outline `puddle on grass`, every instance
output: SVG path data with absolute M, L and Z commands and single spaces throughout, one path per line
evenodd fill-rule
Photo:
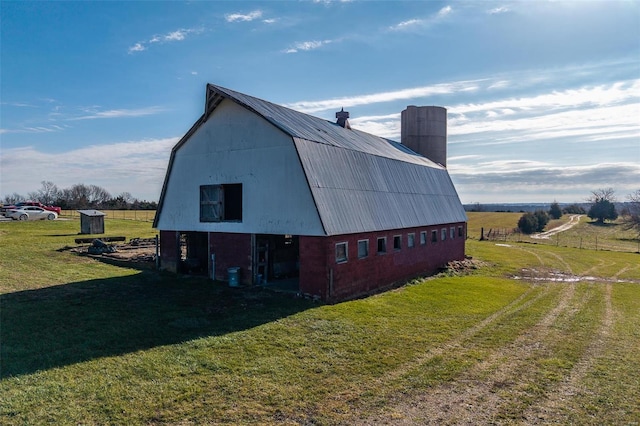
M 516 280 L 528 280 L 533 281 L 556 282 L 570 283 L 585 282 L 600 282 L 623 283 L 634 282 L 629 280 L 613 279 L 609 279 L 600 277 L 586 276 L 582 276 L 555 271 L 550 271 L 540 270 L 533 268 L 526 268 L 521 270 L 522 276 L 518 275 L 511 277 Z

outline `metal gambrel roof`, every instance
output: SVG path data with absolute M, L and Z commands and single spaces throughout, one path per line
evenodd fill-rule
M 327 235 L 335 235 L 467 221 L 466 214 L 446 169 L 397 142 L 352 129 L 346 129 L 334 123 L 222 87 L 209 84 L 207 90 L 205 113 L 179 143 L 173 148 L 171 158 L 159 204 L 158 220 L 164 199 L 164 193 L 175 152 L 189 137 L 214 111 L 224 98 L 230 99 L 259 115 L 292 137 L 324 228 Z
M 221 87 L 209 84 L 207 98 L 217 102 L 215 105 L 208 104 L 206 108 L 207 115 L 214 110 L 219 103 L 217 95 L 222 94 L 262 116 L 283 131 L 293 137 L 332 146 L 400 160 L 407 162 L 442 168 L 443 167 L 418 154 L 400 143 L 353 129 L 346 129 L 332 122 L 287 108 L 279 105 Z
M 446 223 L 465 222 L 467 217 L 446 169 L 428 167 L 325 145 L 295 138 L 295 143 L 325 230 L 330 235 L 424 226 Z

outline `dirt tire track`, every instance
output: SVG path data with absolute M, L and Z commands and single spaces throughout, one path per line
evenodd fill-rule
M 640 269 L 640 264 L 632 265 L 627 264 L 617 272 L 611 277 L 615 280 L 617 280 L 621 274 L 625 273 L 629 270 L 633 270 Z
M 389 372 L 376 380 L 375 388 L 380 389 L 385 387 L 387 383 L 391 382 L 406 374 L 412 370 L 453 349 L 461 348 L 464 341 L 476 334 L 503 316 L 512 314 L 527 308 L 549 293 L 550 289 L 546 288 L 534 297 L 524 300 L 532 293 L 535 288 L 533 286 L 510 303 L 481 321 L 477 324 L 465 330 L 457 337 L 445 343 L 441 346 L 437 347 Z M 341 400 L 353 398 L 354 389 L 349 389 L 334 395 L 332 399 Z M 364 390 L 355 390 L 355 393 L 360 393 Z M 366 392 L 368 388 L 363 391 Z
M 604 260 L 600 259 L 597 265 L 594 265 L 590 268 L 582 272 L 582 275 L 588 275 L 601 268 L 604 267 L 610 266 L 615 264 L 615 262 L 612 262 L 607 264 Z
M 606 346 L 606 342 L 610 335 L 614 322 L 614 313 L 611 300 L 612 286 L 611 282 L 605 285 L 604 303 L 605 301 L 605 311 L 598 331 L 591 343 L 588 347 L 580 360 L 576 364 L 560 386 L 552 392 L 548 392 L 546 399 L 539 404 L 526 411 L 523 416 L 528 424 L 536 424 L 563 423 L 569 420 L 564 417 L 563 408 L 566 408 L 566 399 L 569 399 L 576 395 L 587 391 L 581 383 L 589 370 L 590 370 L 597 358 L 601 356 Z
M 409 402 L 403 400 L 389 411 L 356 424 L 380 424 L 399 425 L 410 424 L 441 424 L 471 425 L 495 422 L 500 408 L 506 403 L 500 395 L 502 389 L 515 387 L 518 382 L 517 372 L 527 367 L 527 362 L 542 346 L 543 337 L 549 333 L 549 329 L 563 312 L 568 312 L 575 294 L 575 284 L 569 284 L 564 287 L 556 304 L 536 325 L 528 329 L 511 343 L 495 350 L 488 358 L 474 367 L 454 382 L 449 382 L 433 388 L 428 392 Z M 578 305 L 585 304 L 586 300 L 580 300 Z M 570 310 L 576 313 L 579 307 Z M 506 358 L 512 362 L 503 363 Z

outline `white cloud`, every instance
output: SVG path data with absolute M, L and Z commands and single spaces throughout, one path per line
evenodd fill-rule
M 422 19 L 409 19 L 411 20 L 404 21 L 399 23 L 394 26 L 390 27 L 390 29 L 395 30 L 403 30 L 411 27 L 423 25 L 426 21 Z
M 139 43 L 135 43 L 133 46 L 129 47 L 128 52 L 130 54 L 132 54 L 136 52 L 140 52 L 146 50 L 146 48 L 143 44 Z
M 165 108 L 158 106 L 153 106 L 137 109 L 118 109 L 102 111 L 98 111 L 93 109 L 88 109 L 89 114 L 77 117 L 69 118 L 70 121 L 83 120 L 98 119 L 113 118 L 136 117 L 152 115 L 166 111 Z
M 187 32 L 184 30 L 179 30 L 171 32 L 164 36 L 164 40 L 167 41 L 181 41 L 185 39 Z
M 500 80 L 493 83 L 489 86 L 488 87 L 489 90 L 496 89 L 501 89 L 506 88 L 510 86 L 511 82 L 507 80 Z
M 180 138 L 176 138 L 134 141 L 95 146 L 90 146 L 59 153 L 46 153 L 31 147 L 4 149 L 0 158 L 0 167 L 3 171 L 2 195 L 16 192 L 22 194 L 38 190 L 41 181 L 46 180 L 54 182 L 58 187 L 65 188 L 77 183 L 95 184 L 104 188 L 113 194 L 129 191 L 134 197 L 151 201 L 158 200 L 171 149 Z M 30 173 L 24 174 L 24 164 L 29 164 Z
M 297 42 L 291 47 L 285 50 L 285 53 L 296 53 L 300 51 L 308 51 L 317 49 L 325 45 L 329 44 L 333 42 L 332 40 L 324 40 L 320 41 L 313 41 Z
M 500 6 L 502 7 L 498 7 L 488 10 L 487 13 L 492 14 L 499 14 L 506 13 L 510 11 L 510 9 L 504 6 Z
M 462 81 L 438 84 L 433 85 L 372 94 L 347 97 L 316 101 L 301 101 L 284 105 L 290 108 L 307 113 L 322 111 L 343 107 L 402 100 L 422 98 L 438 94 L 438 95 L 477 90 L 480 79 L 475 81 Z
M 189 34 L 196 34 L 201 33 L 205 30 L 202 28 L 190 28 L 188 29 L 180 29 L 173 31 L 171 31 L 163 35 L 153 35 L 149 40 L 141 42 L 136 43 L 128 49 L 128 53 L 131 54 L 138 52 L 144 51 L 148 49 L 147 45 L 150 44 L 165 43 L 169 42 L 184 41 Z
M 456 163 L 450 159 L 448 169 L 463 203 L 484 202 L 550 202 L 555 199 L 561 202 L 582 202 L 594 188 L 611 187 L 619 194 L 627 194 L 637 189 L 637 184 L 640 180 L 640 164 L 633 162 L 604 162 L 580 166 L 562 165 L 546 162 L 519 160 L 483 162 Z
M 2 105 L 14 107 L 23 107 L 34 108 L 37 106 L 28 103 L 22 102 L 0 102 L 0 105 Z
M 399 23 L 395 25 L 389 27 L 388 29 L 392 31 L 404 31 L 414 29 L 423 29 L 428 28 L 438 23 L 443 20 L 453 12 L 452 6 L 445 6 L 436 13 L 428 17 L 424 18 L 413 18 Z
M 27 126 L 19 128 L 11 129 L 4 128 L 0 130 L 0 134 L 6 134 L 13 133 L 11 134 L 22 133 L 35 133 L 33 134 L 42 133 L 50 133 L 62 131 L 69 126 L 51 125 L 46 126 Z
M 256 10 L 246 14 L 238 13 L 224 15 L 227 22 L 249 22 L 262 17 L 262 10 Z
M 438 11 L 437 16 L 437 17 L 442 18 L 448 15 L 452 12 L 452 10 L 451 6 L 446 6 L 444 7 Z

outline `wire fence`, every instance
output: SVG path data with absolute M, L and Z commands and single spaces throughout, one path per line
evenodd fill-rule
M 640 237 L 633 238 L 627 234 L 618 234 L 614 227 L 609 230 L 605 228 L 598 234 L 588 232 L 571 230 L 555 234 L 546 238 L 538 238 L 534 235 L 529 235 L 521 233 L 517 228 L 512 229 L 504 228 L 496 228 L 494 229 L 482 230 L 480 239 L 490 241 L 527 243 L 551 245 L 576 248 L 590 250 L 598 250 L 631 252 L 640 253 Z
M 153 222 L 155 218 L 156 210 L 101 210 L 99 211 L 105 214 L 105 219 L 135 220 L 138 221 Z M 80 213 L 75 210 L 62 210 L 60 216 L 65 218 L 74 219 L 80 219 Z

